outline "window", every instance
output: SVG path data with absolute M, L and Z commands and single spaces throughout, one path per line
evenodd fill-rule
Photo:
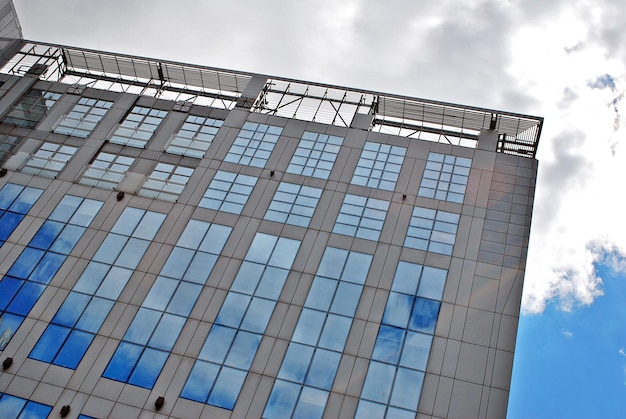
M 145 253 L 165 218 L 164 214 L 127 207 L 101 245 L 98 250 L 38 341 L 28 357 L 68 368 L 75 369 L 78 365 L 126 284 Z
M 105 189 L 114 189 L 122 179 L 124 175 L 129 169 L 134 162 L 134 158 L 102 152 L 100 152 L 95 159 L 87 168 L 80 179 L 79 183 L 93 186 Z
M 238 214 L 242 211 L 257 181 L 256 177 L 222 171 L 218 171 L 215 175 L 212 181 L 199 204 L 200 207 Z
M 111 143 L 126 145 L 139 148 L 144 148 L 160 124 L 167 114 L 167 112 L 162 110 L 148 108 L 140 106 L 134 106 L 117 128 L 110 140 Z
M 17 145 L 21 142 L 22 138 L 11 135 L 0 135 L 0 165 L 8 160 L 12 154 Z
M 162 369 L 180 333 L 230 234 L 232 228 L 191 219 L 185 229 L 133 320 L 130 326 L 103 374 L 104 377 L 151 389 Z
M 49 178 L 55 178 L 64 168 L 67 163 L 78 149 L 75 147 L 45 142 L 36 153 L 32 155 L 21 170 L 22 172 Z
M 424 197 L 459 203 L 463 202 L 464 195 L 471 165 L 471 159 L 449 155 L 445 155 L 431 152 L 429 154 L 426 166 L 419 190 L 418 195 Z
M 172 202 L 176 202 L 194 171 L 193 168 L 162 163 L 158 163 L 139 191 L 138 195 L 146 197 L 159 199 Z
M 64 116 L 54 129 L 54 133 L 69 135 L 84 138 L 88 137 L 113 104 L 112 101 L 101 100 L 81 97 L 79 101 L 68 114 Z
M 0 350 L 4 349 L 15 332 L 34 305 L 82 236 L 84 232 L 102 207 L 103 202 L 66 195 L 40 228 L 0 282 Z
M 342 144 L 344 138 L 305 131 L 287 169 L 287 173 L 292 173 L 324 179 L 328 179 L 333 166 Z
M 422 386 L 447 275 L 446 270 L 400 261 L 396 271 L 368 369 L 357 410 L 356 418 L 378 417 L 382 418 L 415 417 L 417 410 Z
M 449 255 L 452 254 L 455 238 L 460 216 L 458 214 L 419 207 L 415 207 L 410 222 L 404 244 L 404 246 L 416 249 Z
M 270 156 L 279 137 L 282 132 L 282 128 L 276 126 L 246 122 L 234 142 L 224 160 L 224 161 L 263 168 Z
M 0 246 L 2 246 L 15 229 L 42 194 L 43 190 L 35 188 L 22 186 L 17 184 L 7 183 L 0 191 Z
M 292 338 L 264 412 L 263 418 L 307 417 L 322 418 L 328 396 L 333 384 L 341 357 L 353 320 L 372 259 L 371 255 L 329 247 L 325 251 L 312 284 Z
M 16 104 L 12 106 L 10 112 L 1 123 L 29 128 L 33 128 L 41 121 L 56 102 L 62 96 L 59 93 L 49 92 L 36 89 L 31 89 L 28 93 L 21 98 Z
M 181 397 L 232 410 L 235 404 L 249 369 L 271 317 L 300 245 L 300 241 L 257 233 L 237 274 L 181 393 Z
M 53 407 L 39 403 L 14 396 L 8 394 L 0 393 L 0 417 L 7 418 L 30 419 L 44 419 L 49 418 Z
M 212 118 L 189 115 L 180 130 L 172 137 L 166 150 L 166 152 L 173 154 L 178 154 L 201 159 L 211 144 L 220 127 L 221 127 L 224 121 Z
M 405 147 L 392 146 L 371 142 L 366 142 L 363 149 L 351 182 L 352 184 L 393 191 L 398 178 L 406 151 Z
M 281 182 L 273 199 L 265 215 L 265 219 L 283 223 L 296 225 L 304 227 L 308 227 L 310 221 L 316 207 L 322 191 L 321 189 Z
M 334 226 L 333 231 L 335 233 L 371 240 L 378 240 L 380 235 L 389 205 L 386 201 L 354 195 L 347 194 L 340 209 L 340 212 Z

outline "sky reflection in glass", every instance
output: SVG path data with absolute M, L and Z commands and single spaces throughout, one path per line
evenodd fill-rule
M 276 304 L 288 273 L 292 265 L 300 245 L 300 241 L 265 234 L 257 233 L 229 291 L 182 391 L 181 397 L 232 410 L 235 404 Z
M 5 292 L 0 293 L 0 346 L 0 350 L 4 349 L 19 326 L 35 304 L 71 251 L 102 206 L 103 202 L 66 195 L 57 206 L 53 212 L 40 228 L 0 282 L 0 286 Z
M 43 193 L 43 190 L 10 183 L 7 183 L 0 191 L 0 248 L 13 232 L 17 226 Z

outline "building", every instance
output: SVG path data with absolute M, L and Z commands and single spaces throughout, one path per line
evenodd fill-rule
M 454 104 L 268 76 L 5 38 L 0 73 L 0 340 L 0 417 L 29 413 L 37 417 L 200 417 L 215 418 L 268 417 L 388 418 L 421 417 L 503 417 L 506 413 L 528 242 L 537 166 L 535 158 L 543 118 Z

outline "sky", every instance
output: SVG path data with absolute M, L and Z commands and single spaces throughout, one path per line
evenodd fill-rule
M 190 0 L 175 3 L 163 0 L 104 1 L 54 0 L 14 0 L 25 38 L 68 45 L 319 82 L 541 116 L 545 118 L 538 154 L 539 170 L 509 408 L 510 418 L 620 417 L 626 410 L 626 305 L 621 304 L 626 296 L 626 223 L 622 222 L 625 203 L 618 181 L 626 178 L 626 149 L 621 104 L 626 86 L 626 8 L 621 0 L 387 0 L 311 0 L 304 2 L 269 0 Z

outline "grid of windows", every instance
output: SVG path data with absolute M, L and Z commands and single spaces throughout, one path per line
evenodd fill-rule
M 372 259 L 370 255 L 329 247 L 325 251 L 305 303 L 264 412 L 263 418 L 281 418 L 296 417 L 321 418 L 323 414 L 330 391 L 333 385 L 341 357 L 362 292 Z
M 282 127 L 256 123 L 246 122 L 240 131 L 224 160 L 223 161 L 263 168 L 270 156 L 279 137 L 282 132 Z
M 460 216 L 458 214 L 419 207 L 415 207 L 412 214 L 404 244 L 404 246 L 416 249 L 449 255 L 451 255 L 453 248 Z
M 300 245 L 300 241 L 257 233 L 229 291 L 181 393 L 181 397 L 232 410 L 238 397 L 249 369 L 270 319 Z
M 16 104 L 12 106 L 10 111 L 1 123 L 19 126 L 29 128 L 33 128 L 41 121 L 56 102 L 62 94 L 35 89 L 31 89 L 28 93 L 21 98 Z
M 417 410 L 423 381 L 447 275 L 446 270 L 400 261 L 396 271 L 366 376 L 356 414 L 356 418 L 414 418 Z
M 21 398 L 4 393 L 0 393 L 0 417 L 5 418 L 28 419 L 44 419 L 50 417 L 53 407 L 39 403 Z
M 212 270 L 233 228 L 191 219 L 185 229 L 133 320 L 130 326 L 103 374 L 104 377 L 150 389 L 152 388 L 168 357 Z
M 446 155 L 430 152 L 428 158 L 419 190 L 418 195 L 424 197 L 459 203 L 463 202 L 465 192 L 471 165 L 471 159 L 449 155 Z
M 199 204 L 200 207 L 238 214 L 242 211 L 257 181 L 256 177 L 239 174 L 223 171 L 217 171 Z
M 144 148 L 160 124 L 167 114 L 167 112 L 162 110 L 148 108 L 140 106 L 134 106 L 117 128 L 109 142 L 140 148 Z
M 351 182 L 352 184 L 393 191 L 397 181 L 406 152 L 406 148 L 370 142 L 366 142 L 364 146 L 354 174 Z
M 328 179 L 339 151 L 343 142 L 343 138 L 329 135 L 310 132 L 304 132 L 302 137 L 287 169 L 287 173 L 292 173 L 324 179 Z
M 42 194 L 44 190 L 8 183 L 0 191 L 0 246 L 2 246 L 15 229 Z
M 111 101 L 101 100 L 81 97 L 79 101 L 70 112 L 61 119 L 53 131 L 59 134 L 64 134 L 84 138 L 88 137 L 114 103 Z
M 199 116 L 189 115 L 180 130 L 172 137 L 166 150 L 169 153 L 183 155 L 196 158 L 202 158 L 212 142 L 219 129 L 224 124 L 222 120 Z
M 55 178 L 63 169 L 67 163 L 73 156 L 78 149 L 75 147 L 45 142 L 36 153 L 32 155 L 21 170 L 22 172 L 49 178 Z
M 165 218 L 165 214 L 127 207 L 122 214 L 59 309 L 28 357 L 68 368 L 75 369 L 78 365 L 126 284 L 145 253 Z
M 148 177 L 139 191 L 138 195 L 150 198 L 154 198 L 174 202 L 178 199 L 183 190 L 195 169 L 187 167 L 163 163 L 158 163 L 152 172 Z
M 264 218 L 268 220 L 305 227 L 308 227 L 310 221 L 322 192 L 322 189 L 281 182 L 266 213 Z
M 0 164 L 1 164 L 8 160 L 13 153 L 13 151 L 20 142 L 21 142 L 22 138 L 11 135 L 0 135 Z
M 99 201 L 66 195 L 40 228 L 0 282 L 0 350 L 4 349 L 16 330 L 33 307 L 47 286 L 99 211 L 103 204 Z
M 122 179 L 126 172 L 134 162 L 134 158 L 102 152 L 100 152 L 95 159 L 87 168 L 80 179 L 79 183 L 106 189 L 114 189 Z
M 371 240 L 378 240 L 381 232 L 386 215 L 389 206 L 389 202 L 377 199 L 348 194 L 346 194 L 332 232 L 336 233 Z

